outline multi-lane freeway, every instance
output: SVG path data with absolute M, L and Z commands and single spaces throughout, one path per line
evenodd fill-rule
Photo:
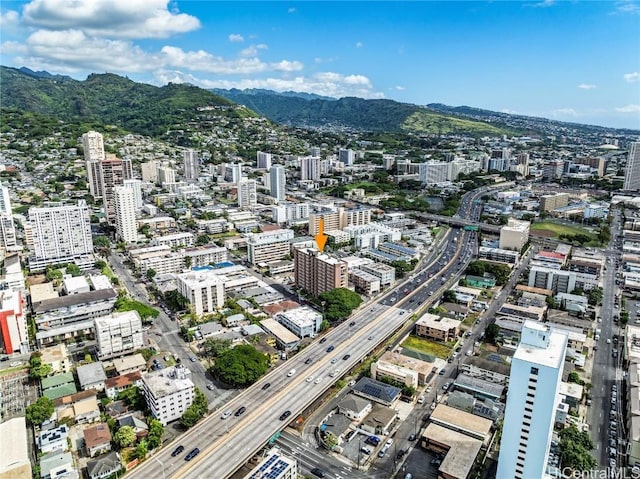
M 289 420 L 293 419 L 317 399 L 338 379 L 364 359 L 375 349 L 402 327 L 411 328 L 414 311 L 428 306 L 464 268 L 475 252 L 475 233 L 455 229 L 447 235 L 445 244 L 438 249 L 434 261 L 425 263 L 410 278 L 388 294 L 362 308 L 347 321 L 334 329 L 225 405 L 222 409 L 212 414 L 130 473 L 131 477 L 146 477 L 225 478 L 231 475 L 265 445 L 275 432 L 282 430 L 288 424 L 279 418 L 286 411 L 290 412 Z M 474 219 L 478 218 L 480 207 L 476 201 L 485 189 L 466 194 L 461 201 L 460 216 Z M 201 452 L 189 461 L 185 461 L 183 453 L 172 458 L 171 453 L 179 445 L 184 446 L 186 452 L 197 447 Z

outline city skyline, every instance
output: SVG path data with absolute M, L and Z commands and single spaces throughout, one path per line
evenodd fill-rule
M 0 10 L 3 35 L 1 46 L 3 64 L 68 75 L 83 80 L 88 74 L 109 72 L 156 85 L 186 81 L 205 88 L 263 88 L 278 91 L 298 91 L 334 97 L 384 98 L 421 105 L 432 103 L 469 106 L 571 122 L 640 129 L 640 46 L 636 32 L 640 30 L 640 4 L 632 1 L 608 2 L 559 2 L 552 0 L 521 2 L 172 2 L 166 0 L 124 1 L 87 1 L 33 0 L 29 2 L 4 2 Z

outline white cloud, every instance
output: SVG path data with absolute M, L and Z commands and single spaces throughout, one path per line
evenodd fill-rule
M 23 7 L 23 19 L 26 24 L 34 27 L 52 30 L 80 30 L 90 36 L 109 36 L 119 38 L 164 38 L 179 33 L 191 31 L 201 27 L 197 17 L 167 9 L 170 0 L 33 0 Z
M 346 78 L 361 77 L 361 75 L 343 75 L 331 72 L 323 72 L 308 76 L 298 76 L 290 78 L 270 78 L 231 80 L 211 80 L 204 78 L 197 78 L 190 74 L 186 74 L 180 71 L 160 71 L 155 74 L 156 81 L 163 84 L 169 81 L 176 82 L 189 82 L 205 88 L 236 88 L 240 89 L 253 88 L 260 88 L 278 91 L 293 91 L 311 93 L 338 98 L 348 96 L 352 96 L 364 98 L 384 98 L 383 93 L 374 91 L 369 80 L 358 84 L 346 83 Z
M 558 108 L 560 109 L 555 109 L 551 112 L 553 117 L 577 117 L 578 113 L 572 108 Z
M 399 85 L 398 85 L 393 88 L 398 91 L 402 91 L 406 90 L 406 87 Z
M 616 108 L 616 111 L 620 113 L 640 113 L 640 105 L 638 104 L 630 104 L 623 107 Z
M 634 1 L 620 1 L 615 3 L 615 10 L 611 13 L 616 14 L 640 14 L 640 6 Z
M 360 41 L 357 41 L 359 42 L 356 42 L 355 47 L 357 48 L 361 48 L 365 45 Z
M 292 7 L 291 7 L 288 9 L 288 13 L 291 14 L 292 14 L 296 12 L 296 8 Z
M 591 90 L 597 88 L 597 85 L 591 84 L 581 84 L 577 85 L 577 88 L 585 90 Z
M 240 34 L 229 34 L 228 39 L 231 42 L 242 42 L 244 41 L 244 37 Z
M 640 73 L 638 72 L 632 72 L 634 73 L 630 73 L 624 74 L 624 78 L 626 82 L 632 83 L 640 81 Z
M 241 57 L 242 56 L 252 57 L 258 55 L 259 50 L 265 50 L 268 48 L 267 45 L 263 44 L 259 44 L 257 45 L 251 45 L 240 52 Z
M 5 28 L 12 26 L 17 24 L 19 20 L 19 15 L 17 11 L 12 10 L 8 10 L 4 12 L 0 12 L 0 27 Z

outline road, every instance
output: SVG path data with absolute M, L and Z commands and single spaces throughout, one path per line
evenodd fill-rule
M 620 451 L 617 438 L 625 436 L 610 430 L 610 418 L 617 421 L 618 427 L 624 426 L 622 406 L 619 402 L 622 394 L 620 377 L 621 373 L 616 359 L 612 358 L 612 352 L 614 348 L 619 349 L 612 339 L 610 343 L 606 341 L 612 338 L 614 334 L 619 334 L 619 329 L 613 320 L 614 316 L 619 315 L 621 311 L 614 305 L 615 296 L 618 291 L 615 280 L 617 270 L 616 261 L 620 256 L 615 246 L 616 237 L 621 228 L 619 212 L 614 211 L 611 229 L 611 241 L 605 253 L 607 260 L 602 282 L 603 288 L 603 299 L 600 311 L 601 323 L 597 323 L 597 328 L 601 329 L 600 339 L 597 344 L 598 348 L 594 355 L 591 383 L 592 404 L 588 413 L 588 422 L 591 426 L 591 437 L 596 447 L 594 454 L 600 466 L 609 466 L 609 444 L 616 447 L 616 452 Z M 611 387 L 615 384 L 618 389 L 618 401 L 614 401 L 617 410 L 612 416 Z M 618 359 L 622 356 L 618 352 Z
M 415 273 L 388 294 L 361 308 L 349 321 L 342 324 L 289 360 L 284 367 L 276 369 L 255 385 L 247 389 L 225 406 L 232 414 L 229 419 L 222 419 L 220 414 L 210 415 L 176 441 L 185 447 L 185 452 L 197 446 L 202 452 L 189 462 L 185 462 L 182 454 L 175 458 L 170 455 L 173 447 L 165 448 L 130 473 L 132 477 L 164 477 L 207 478 L 215 470 L 215 477 L 228 477 L 261 448 L 275 432 L 282 430 L 287 424 L 278 419 L 285 410 L 291 411 L 291 419 L 303 411 L 331 386 L 333 382 L 369 355 L 371 351 L 402 327 L 411 326 L 413 309 L 421 305 L 426 308 L 431 297 L 440 292 L 462 272 L 475 252 L 476 232 L 458 231 L 456 240 L 452 240 L 439 250 L 441 254 L 435 263 L 422 265 L 422 270 Z M 476 219 L 481 207 L 476 201 L 487 189 L 481 189 L 464 195 L 459 213 L 462 218 Z M 242 415 L 233 415 L 241 407 L 247 408 Z M 304 364 L 309 359 L 313 362 Z
M 161 351 L 173 353 L 175 357 L 180 358 L 182 364 L 191 371 L 191 378 L 195 386 L 205 393 L 209 401 L 210 408 L 214 408 L 228 399 L 234 392 L 216 387 L 206 369 L 199 361 L 190 361 L 189 358 L 195 356 L 189 346 L 180 335 L 177 322 L 173 321 L 162 309 L 158 309 L 159 314 L 148 333 L 150 337 L 158 346 Z M 140 286 L 129 270 L 123 263 L 122 255 L 112 252 L 109 257 L 109 261 L 111 268 L 133 298 L 144 303 L 148 303 L 148 298 L 146 290 Z M 206 388 L 211 384 L 212 390 Z

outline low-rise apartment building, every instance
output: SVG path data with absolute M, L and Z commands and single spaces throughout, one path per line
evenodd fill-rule
M 301 338 L 306 337 L 314 337 L 320 329 L 322 321 L 322 315 L 313 309 L 307 306 L 300 307 L 281 312 L 275 315 L 275 319 L 281 324 Z
M 430 313 L 426 313 L 415 323 L 416 333 L 419 336 L 438 341 L 446 342 L 455 340 L 459 335 L 461 321 L 445 317 L 441 317 Z
M 125 311 L 123 312 L 116 312 L 108 316 L 101 317 L 95 319 L 95 326 L 98 351 L 98 357 L 101 359 L 110 358 L 131 353 L 143 347 L 143 336 L 142 321 L 137 311 Z
M 183 366 L 179 365 L 173 367 L 143 374 L 142 383 L 142 392 L 145 398 L 147 404 L 153 416 L 165 426 L 170 422 L 179 419 L 189 406 L 193 403 L 194 395 L 194 385 L 190 378 L 191 371 Z
M 202 270 L 200 271 L 193 271 L 177 275 L 177 291 L 192 305 L 194 313 L 200 316 L 206 313 L 212 313 L 223 307 L 225 298 L 225 283 L 214 270 Z

